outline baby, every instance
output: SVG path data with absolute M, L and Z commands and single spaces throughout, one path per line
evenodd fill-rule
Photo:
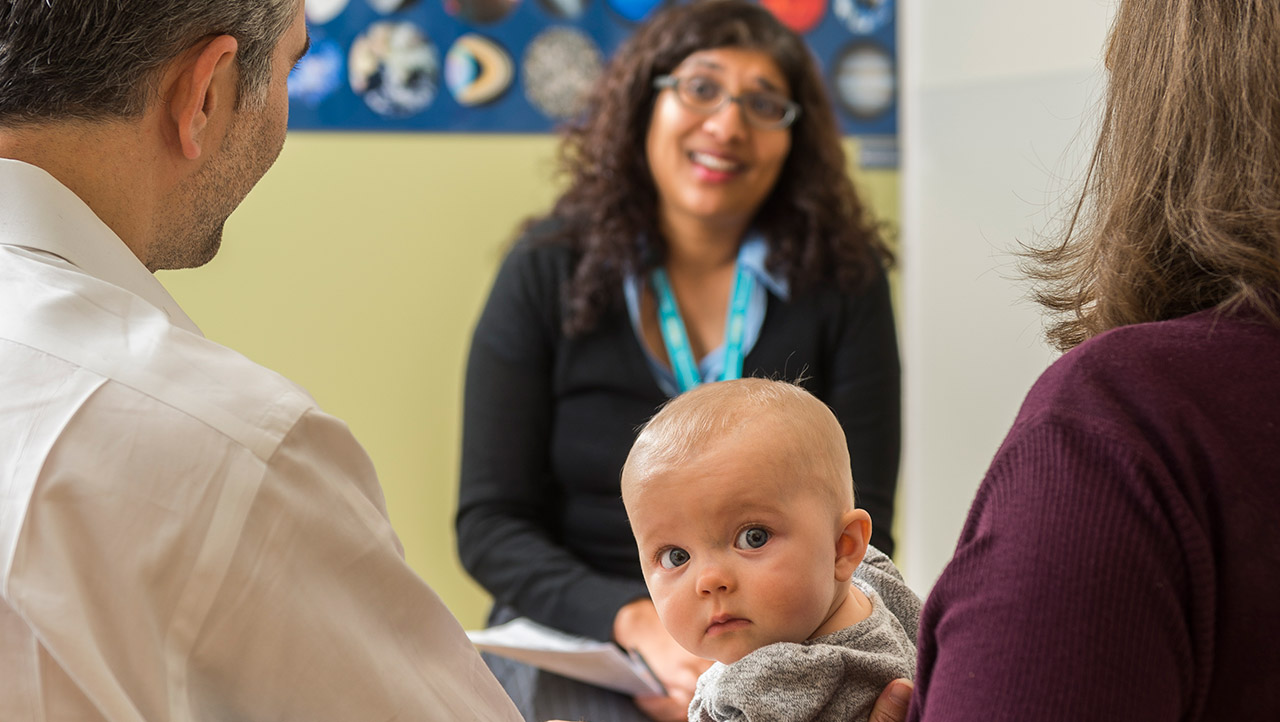
M 622 471 L 622 495 L 638 546 L 645 579 L 660 619 L 676 641 L 695 655 L 718 662 L 700 677 L 689 713 L 689 721 L 866 720 L 879 693 L 896 677 L 911 677 L 915 666 L 914 638 L 920 603 L 885 556 L 867 545 L 872 523 L 866 511 L 855 508 L 847 441 L 836 418 L 826 406 L 797 385 L 757 378 L 704 384 L 670 402 L 642 429 Z

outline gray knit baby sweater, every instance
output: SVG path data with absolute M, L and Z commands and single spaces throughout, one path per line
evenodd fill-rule
M 887 557 L 871 548 L 852 582 L 871 600 L 873 611 L 865 620 L 831 634 L 801 643 L 780 642 L 762 647 L 728 666 L 717 662 L 700 677 L 688 716 L 689 722 L 858 722 L 867 720 L 875 700 L 891 680 L 901 677 L 911 678 L 915 668 L 915 640 L 921 600 L 908 588 Z

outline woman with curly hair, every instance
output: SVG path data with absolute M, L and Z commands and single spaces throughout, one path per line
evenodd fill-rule
M 665 633 L 649 600 L 619 491 L 619 474 L 637 429 L 665 400 L 703 381 L 750 376 L 798 379 L 836 412 L 847 436 L 858 497 L 876 522 L 873 543 L 889 554 L 899 454 L 901 376 L 886 270 L 892 258 L 849 180 L 835 118 L 809 49 L 766 10 L 746 0 L 710 0 L 665 9 L 621 47 L 591 95 L 582 121 L 568 130 L 561 156 L 571 184 L 547 216 L 530 223 L 502 266 L 475 331 L 468 363 L 457 534 L 464 567 L 496 598 L 491 623 L 520 615 L 571 633 L 617 642 L 644 655 L 670 694 L 637 701 L 653 719 L 683 719 L 698 675 L 709 663 L 690 656 Z M 495 670 L 529 718 L 646 719 L 627 698 L 495 660 Z

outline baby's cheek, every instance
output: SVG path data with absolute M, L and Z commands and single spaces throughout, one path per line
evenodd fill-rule
M 659 619 L 670 634 L 678 640 L 683 631 L 681 624 L 684 616 L 680 613 L 679 606 L 670 595 L 660 590 L 654 592 L 651 588 L 651 593 Z
M 675 614 L 673 614 L 672 609 L 673 604 L 671 595 L 664 590 L 659 589 L 651 592 L 660 619 L 665 625 L 674 620 Z

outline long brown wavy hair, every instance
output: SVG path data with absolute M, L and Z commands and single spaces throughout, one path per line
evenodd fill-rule
M 791 128 L 791 148 L 775 186 L 756 214 L 753 225 L 768 240 L 770 270 L 786 273 L 797 294 L 831 281 L 848 290 L 859 288 L 892 262 L 892 256 L 861 203 L 846 172 L 846 162 L 832 108 L 813 59 L 803 40 L 765 9 L 745 0 L 699 0 L 664 10 L 643 26 L 618 50 L 588 98 L 582 119 L 568 127 L 560 148 L 560 167 L 571 182 L 548 216 L 529 222 L 551 231 L 541 239 L 570 244 L 578 256 L 574 275 L 566 290 L 565 332 L 573 336 L 592 330 L 605 310 L 621 302 L 623 277 L 629 273 L 644 274 L 665 261 L 666 245 L 658 228 L 658 196 L 646 158 L 645 140 L 656 95 L 652 79 L 673 70 L 694 51 L 726 47 L 765 51 L 777 64 L 803 111 Z
M 1035 298 L 1057 318 L 1047 331 L 1050 342 L 1064 351 L 1105 330 L 1128 324 L 1169 319 L 1211 308 L 1253 305 L 1278 324 L 1277 299 L 1280 294 L 1280 5 L 1273 0 L 1123 0 L 1116 16 L 1106 54 L 1109 82 L 1098 140 L 1080 196 L 1061 241 L 1029 251 L 1027 270 L 1040 283 Z

